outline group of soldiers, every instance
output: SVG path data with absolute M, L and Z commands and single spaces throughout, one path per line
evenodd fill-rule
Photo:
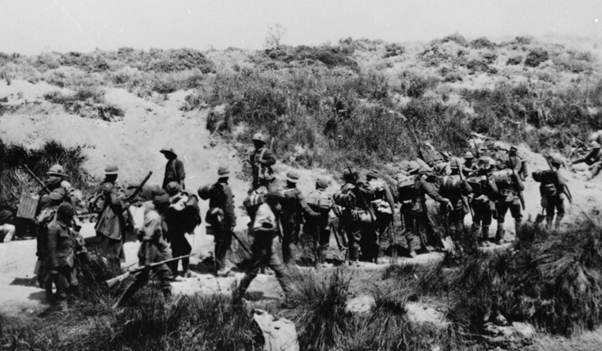
M 200 187 L 196 194 L 186 191 L 184 166 L 173 149 L 161 149 L 167 160 L 162 186 L 146 186 L 149 176 L 140 184 L 123 189 L 117 182 L 119 167 L 110 164 L 105 170 L 105 178 L 87 204 L 89 211 L 99 214 L 95 228 L 101 251 L 106 260 L 118 263 L 124 260 L 123 245 L 129 232 L 136 234 L 141 244 L 138 252 L 139 266 L 149 268 L 138 271 L 129 279 L 117 304 L 124 304 L 149 278 L 151 270 L 160 281 L 165 297 L 172 295 L 170 281 L 177 280 L 180 261 L 183 277 L 190 277 L 189 258 L 191 247 L 184 234 L 191 234 L 201 222 L 199 200 L 209 200 L 209 208 L 205 217 L 208 233 L 214 236 L 215 273 L 219 276 L 229 276 L 231 267 L 227 255 L 235 237 L 252 258 L 249 267 L 234 295 L 240 299 L 261 268 L 269 265 L 288 297 L 286 265 L 298 263 L 300 238 L 304 234 L 313 239 L 316 267 L 327 267 L 326 257 L 332 233 L 350 265 L 357 265 L 360 260 L 374 262 L 382 254 L 380 242 L 388 239 L 394 248 L 396 236 L 405 236 L 409 255 L 415 257 L 417 251 L 452 250 L 448 242 L 461 240 L 466 233 L 483 245 L 505 242 L 504 225 L 506 214 L 510 212 L 518 234 L 524 209 L 523 182 L 529 175 L 526 162 L 519 157 L 515 147 L 506 150 L 494 142 L 468 151 L 461 157 L 454 157 L 425 143 L 418 147 L 418 158 L 407 163 L 395 183 L 382 179 L 378 171 L 370 169 L 362 178 L 356 169 L 347 166 L 343 172 L 343 184 L 337 192 L 329 192 L 330 182 L 326 177 L 318 177 L 313 191 L 305 195 L 297 186 L 301 175 L 295 170 L 288 171 L 284 187 L 277 186 L 273 168 L 276 160 L 263 135 L 258 133 L 253 136 L 254 149 L 249 160 L 252 173 L 252 186 L 243 202 L 250 219 L 247 235 L 252 241 L 250 251 L 235 233 L 236 220 L 234 196 L 229 185 L 230 170 L 226 165 L 218 168 L 216 182 Z M 67 296 L 77 290 L 77 263 L 85 264 L 89 259 L 76 214 L 77 199 L 63 168 L 56 164 L 48 171 L 37 210 L 38 280 L 50 298 L 64 306 Z M 563 164 L 561 158 L 546 157 L 550 168 L 533 172 L 533 180 L 540 182 L 542 213 L 537 220 L 558 226 L 564 215 L 565 199 L 571 201 L 569 188 L 558 172 Z M 135 223 L 129 206 L 138 206 L 144 213 L 143 223 Z M 592 152 L 580 162 L 600 157 L 600 145 L 592 144 Z M 445 232 L 439 232 L 433 220 L 435 211 L 439 213 Z M 464 219 L 469 213 L 472 217 L 472 229 L 464 228 Z M 395 231 L 396 210 L 399 214 L 401 233 Z M 494 237 L 489 234 L 494 219 L 498 222 Z M 427 206 L 427 198 L 431 199 L 439 207 Z

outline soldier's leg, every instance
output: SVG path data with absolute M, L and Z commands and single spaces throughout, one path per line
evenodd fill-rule
M 360 242 L 362 238 L 362 234 L 361 227 L 359 221 L 355 220 L 351 218 L 346 218 L 347 223 L 345 228 L 348 236 L 349 248 L 349 260 L 355 262 L 359 261 L 359 254 Z
M 274 239 L 269 255 L 268 264 L 270 268 L 274 271 L 276 277 L 285 295 L 285 299 L 288 299 L 290 295 L 290 290 L 288 286 L 288 282 L 287 275 L 285 268 L 276 252 L 276 243 Z
M 554 198 L 549 198 L 544 202 L 543 200 L 542 203 L 545 203 L 546 221 L 546 228 L 551 228 L 553 222 L 555 211 L 556 204 L 555 203 Z
M 53 270 L 54 274 L 52 275 L 53 281 L 56 287 L 55 302 L 61 307 L 66 307 L 66 301 L 69 294 L 70 289 L 71 269 L 70 267 L 58 267 Z
M 319 240 L 319 262 L 322 263 L 326 263 L 326 254 L 329 248 L 330 238 L 330 227 L 328 224 L 324 224 L 319 226 L 320 237 Z
M 481 227 L 481 222 L 483 218 L 484 213 L 483 208 L 483 206 L 479 206 L 474 200 L 471 204 L 474 213 L 472 226 L 472 230 L 478 233 Z M 479 239 L 483 239 L 485 238 L 481 238 Z
M 171 286 L 169 282 L 172 278 L 172 272 L 170 268 L 165 264 L 159 266 L 154 268 L 154 274 L 158 277 L 162 291 L 165 297 L 171 296 Z
M 482 236 L 483 240 L 488 240 L 489 236 L 489 232 L 490 226 L 492 222 L 492 217 L 493 215 L 491 209 L 488 204 L 484 206 L 483 205 L 480 211 L 481 213 L 482 232 Z
M 284 262 L 285 264 L 294 263 L 296 259 L 297 245 L 299 241 L 300 225 L 296 223 L 292 222 L 292 223 L 283 224 L 283 233 L 282 250 Z
M 558 197 L 556 201 L 556 211 L 557 209 L 555 227 L 558 228 L 565 214 L 564 199 Z
M 371 262 L 375 262 L 378 257 L 379 248 L 378 239 L 378 223 L 365 223 L 361 222 L 361 240 L 360 242 L 362 255 L 364 260 Z
M 521 224 L 522 220 L 522 213 L 520 201 L 517 198 L 516 200 L 510 203 L 510 209 L 513 219 L 514 217 L 515 233 L 515 238 L 518 237 Z
M 504 227 L 505 216 L 509 206 L 508 207 L 508 203 L 503 200 L 499 200 L 496 205 L 497 213 L 497 229 L 496 233 L 495 240 L 499 242 L 503 240 L 505 232 Z

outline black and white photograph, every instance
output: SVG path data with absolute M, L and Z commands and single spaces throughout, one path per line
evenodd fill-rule
M 481 351 L 601 351 L 602 339 L 602 0 L 519 0 L 254 0 L 0 0 L 0 350 L 21 351 Z

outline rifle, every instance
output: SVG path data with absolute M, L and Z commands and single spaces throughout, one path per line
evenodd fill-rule
M 567 185 L 565 183 L 564 188 L 564 192 L 567 196 L 567 198 L 572 205 L 572 195 Z M 557 173 L 557 171 L 555 171 L 550 160 L 551 155 L 544 155 L 544 158 L 547 162 L 549 167 L 552 172 Z
M 45 184 L 31 171 L 27 165 L 24 165 L 23 167 L 30 176 L 46 191 L 49 193 L 51 192 Z
M 517 189 L 520 202 L 523 210 L 525 210 L 525 202 L 524 197 L 522 191 L 523 190 Z M 517 175 L 516 174 L 515 169 L 512 167 L 511 166 L 512 173 L 515 179 L 517 180 L 519 179 Z
M 129 203 L 131 201 L 136 198 L 136 197 L 142 191 L 143 187 L 149 179 L 151 176 L 153 172 L 151 171 L 149 171 L 149 173 L 147 175 L 136 189 L 130 196 L 125 199 L 125 201 Z
M 467 198 L 466 197 L 461 195 L 462 202 L 466 203 L 465 204 L 469 209 L 471 216 L 472 217 L 474 218 L 474 213 L 473 209 L 470 205 Z M 458 164 L 459 174 L 460 179 L 463 184 L 464 182 L 464 177 L 463 177 L 461 165 L 459 163 L 457 159 L 456 162 Z
M 131 274 L 135 273 L 154 268 L 164 264 L 172 262 L 185 258 L 189 257 L 191 255 L 185 255 L 175 258 L 173 258 L 158 262 L 156 262 L 146 266 L 140 266 L 126 272 L 118 276 L 108 280 L 105 283 L 108 288 L 112 287 L 128 278 Z

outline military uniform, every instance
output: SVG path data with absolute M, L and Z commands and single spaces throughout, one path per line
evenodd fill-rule
M 515 233 L 517 233 L 522 219 L 521 200 L 521 193 L 524 188 L 522 181 L 518 177 L 513 174 L 511 170 L 508 169 L 492 173 L 492 177 L 496 183 L 499 193 L 496 203 L 496 207 L 497 215 L 496 219 L 498 223 L 496 234 L 496 241 L 501 242 L 504 237 L 504 223 L 506 213 L 510 210 L 511 214 L 515 221 Z
M 216 270 L 218 275 L 227 274 L 227 268 L 226 255 L 232 244 L 233 232 L 236 225 L 236 218 L 232 191 L 228 184 L 229 170 L 225 167 L 218 168 L 218 181 L 212 186 L 210 191 L 209 208 L 206 221 L 212 228 L 214 232 L 215 248 L 214 252 L 216 265 Z
M 356 175 L 354 171 L 350 172 L 345 170 L 346 182 L 341 189 L 334 197 L 336 203 L 344 208 L 342 217 L 345 230 L 348 236 L 349 248 L 349 257 L 350 261 L 358 261 L 361 243 L 372 242 L 376 236 L 376 230 L 372 210 L 370 207 L 370 203 L 373 193 L 367 184 L 348 178 Z M 363 253 L 367 260 L 371 260 L 376 259 L 374 244 L 372 244 L 361 249 L 369 251 Z
M 498 189 L 496 183 L 488 176 L 491 171 L 491 167 L 488 162 L 484 167 L 480 169 L 478 173 L 472 177 L 468 179 L 468 181 L 473 191 L 473 197 L 471 204 L 474 212 L 472 229 L 477 232 L 482 228 L 481 240 L 489 240 L 489 230 L 493 217 L 493 213 L 495 210 L 495 201 L 498 197 Z
M 592 144 L 592 149 L 587 156 L 572 162 L 571 165 L 577 164 L 583 162 L 590 166 L 591 175 L 589 179 L 591 179 L 595 177 L 599 174 L 602 169 L 602 151 L 601 147 L 599 143 L 594 141 Z
M 441 234 L 435 231 L 433 222 L 428 213 L 428 209 L 426 203 L 426 197 L 427 195 L 441 205 L 451 207 L 451 202 L 439 194 L 439 190 L 440 184 L 436 176 L 432 172 L 426 171 L 421 171 L 416 176 L 415 181 L 415 185 L 418 201 L 416 207 L 420 209 L 419 212 L 415 212 L 418 216 L 414 218 L 425 228 L 427 235 L 427 240 L 430 245 L 440 247 L 441 245 Z
M 177 158 L 177 155 L 172 148 L 164 148 L 159 152 L 163 153 L 168 160 L 165 167 L 165 172 L 163 181 L 162 185 L 162 189 L 167 189 L 168 184 L 173 181 L 179 184 L 181 190 L 185 190 L 185 180 L 186 176 L 183 162 Z
M 158 211 L 157 206 L 162 206 L 167 207 L 169 204 L 169 196 L 164 192 L 155 195 L 152 203 L 148 201 L 145 205 L 145 210 L 143 227 L 138 234 L 138 238 L 141 243 L 138 252 L 139 265 L 144 266 L 170 259 L 172 256 L 169 245 L 164 239 L 168 230 L 167 225 L 164 220 L 164 216 Z M 124 304 L 130 297 L 148 281 L 151 271 L 149 268 L 132 274 L 125 287 L 124 292 L 118 301 L 118 305 Z M 166 298 L 171 297 L 171 286 L 169 282 L 172 278 L 172 271 L 165 263 L 153 268 L 154 275 L 158 278 L 163 293 Z
M 372 204 L 377 219 L 378 227 L 379 241 L 381 241 L 385 238 L 389 239 L 390 242 L 393 243 L 393 237 L 392 228 L 394 216 L 393 215 L 395 208 L 395 202 L 389 185 L 383 180 L 378 178 L 378 173 L 373 170 L 366 174 L 369 185 L 374 193 Z
M 311 236 L 313 239 L 317 254 L 316 264 L 324 264 L 326 261 L 326 253 L 329 247 L 330 235 L 330 222 L 329 213 L 332 206 L 332 196 L 325 191 L 328 186 L 328 181 L 323 178 L 319 178 L 316 183 L 316 190 L 309 194 L 307 201 L 308 204 L 312 210 L 319 214 L 318 216 L 312 216 L 306 215 L 306 221 L 303 229 L 306 234 Z
M 304 218 L 304 216 L 315 217 L 319 216 L 319 213 L 314 212 L 308 205 L 303 194 L 296 186 L 299 176 L 297 172 L 289 172 L 287 175 L 287 187 L 283 192 L 281 221 L 283 233 L 283 240 L 282 247 L 284 264 L 287 264 L 295 261 L 296 257 L 297 245 L 299 242 L 299 236 Z
M 260 185 L 266 185 L 273 180 L 273 172 L 272 166 L 276 163 L 276 159 L 270 149 L 266 145 L 266 141 L 264 137 L 261 133 L 256 133 L 252 139 L 255 144 L 255 149 L 251 155 L 249 161 L 252 168 L 252 175 L 253 179 L 252 183 L 253 189 L 257 189 Z
M 127 209 L 127 205 L 123 200 L 123 193 L 120 187 L 113 182 L 105 181 L 100 186 L 98 190 L 104 194 L 104 207 L 95 226 L 96 233 L 100 238 L 100 246 L 102 251 L 107 258 L 119 261 L 124 261 L 125 257 L 123 249 L 128 221 L 124 213 Z
M 193 233 L 195 228 L 202 222 L 199 214 L 198 199 L 184 191 L 180 191 L 179 184 L 175 182 L 170 182 L 167 187 L 167 192 L 170 197 L 170 206 L 166 212 L 165 219 L 168 228 L 166 240 L 170 243 L 173 257 L 179 257 L 189 255 L 192 249 L 185 235 L 189 233 Z M 184 277 L 189 275 L 189 256 L 181 259 Z M 174 276 L 177 276 L 179 261 L 173 261 L 168 264 Z
M 541 170 L 533 173 L 534 180 L 541 183 L 540 187 L 541 203 L 542 208 L 545 209 L 547 226 L 550 227 L 554 219 L 554 215 L 556 214 L 556 221 L 555 225 L 557 228 L 565 215 L 564 201 L 566 197 L 566 182 L 562 176 L 558 172 L 558 170 Z M 559 161 L 552 161 L 552 165 L 557 167 L 561 166 Z
M 472 196 L 472 189 L 467 181 L 461 179 L 459 174 L 461 166 L 457 160 L 453 160 L 451 163 L 453 173 L 451 175 L 442 177 L 440 183 L 439 190 L 439 194 L 451 202 L 451 208 L 445 203 L 440 203 L 440 212 L 447 214 L 447 224 L 452 233 L 455 237 L 455 239 L 459 239 L 458 236 L 462 231 L 464 224 L 464 217 L 469 211 L 469 203 L 468 198 Z
M 269 266 L 274 272 L 278 281 L 282 288 L 287 299 L 289 295 L 289 288 L 287 284 L 287 275 L 284 267 L 277 253 L 277 241 L 280 234 L 280 223 L 273 207 L 278 200 L 267 199 L 273 204 L 264 203 L 259 206 L 253 226 L 254 240 L 251 248 L 252 252 L 251 264 L 247 272 L 239 284 L 235 297 L 242 298 L 250 284 L 259 272 L 260 268 L 264 265 Z M 269 196 L 278 196 L 269 194 Z

